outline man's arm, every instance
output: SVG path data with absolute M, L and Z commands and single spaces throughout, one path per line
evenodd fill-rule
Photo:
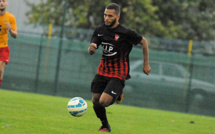
M 8 23 L 7 22 L 6 27 L 10 34 L 13 38 L 17 38 L 18 33 L 17 30 L 13 30 L 10 28 L 12 28 L 10 23 Z
M 140 43 L 142 45 L 143 59 L 143 72 L 148 75 L 150 74 L 151 68 L 149 65 L 149 55 L 148 44 L 147 40 L 143 37 Z
M 95 52 L 97 48 L 97 44 L 93 43 L 91 43 L 88 49 L 88 53 L 91 55 L 93 55 Z

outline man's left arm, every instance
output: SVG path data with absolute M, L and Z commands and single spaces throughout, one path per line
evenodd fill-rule
M 142 45 L 143 59 L 143 72 L 148 75 L 150 74 L 151 68 L 149 65 L 149 55 L 148 42 L 143 36 L 142 39 L 140 43 Z

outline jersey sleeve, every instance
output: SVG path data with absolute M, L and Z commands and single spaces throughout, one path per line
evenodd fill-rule
M 96 28 L 93 34 L 91 39 L 91 43 L 93 43 L 97 44 L 97 48 L 101 43 L 101 41 L 99 37 L 98 36 L 98 28 Z
M 128 38 L 131 43 L 131 44 L 136 45 L 140 43 L 142 39 L 142 36 L 136 32 L 130 29 L 128 31 Z
M 12 30 L 17 30 L 17 27 L 15 17 L 12 15 L 10 19 L 10 25 L 11 23 Z

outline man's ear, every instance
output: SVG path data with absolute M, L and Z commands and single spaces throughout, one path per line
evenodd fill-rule
M 120 18 L 120 15 L 118 15 L 117 18 L 118 22 Z

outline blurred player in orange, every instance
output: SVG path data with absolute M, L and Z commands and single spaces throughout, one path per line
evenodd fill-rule
M 8 33 L 10 33 L 10 34 L 13 38 L 17 38 L 18 32 L 17 34 L 17 29 L 15 17 L 10 13 L 6 11 L 6 8 L 8 4 L 8 0 L 0 0 L 0 85 L 1 85 L 3 78 L 3 76 L 5 65 L 9 63 L 9 55 L 8 38 Z

